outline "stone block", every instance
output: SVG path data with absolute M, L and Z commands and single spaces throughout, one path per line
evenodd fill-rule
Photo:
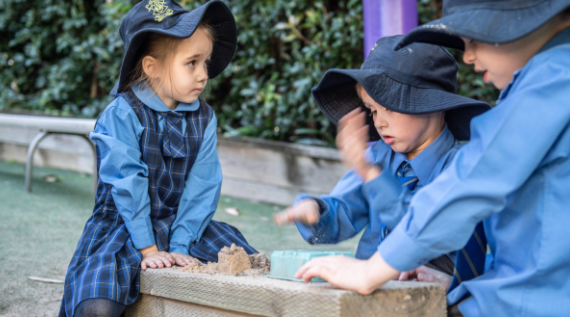
M 409 317 L 446 316 L 446 290 L 440 285 L 431 283 L 391 281 L 368 296 L 363 296 L 351 291 L 338 289 L 327 283 L 304 283 L 260 277 L 243 277 L 228 275 L 213 275 L 181 272 L 173 269 L 149 269 L 141 272 L 140 289 L 143 299 L 150 295 L 149 300 L 155 300 L 155 311 L 140 309 L 141 299 L 128 308 L 126 313 L 127 317 L 166 316 L 200 316 L 196 307 L 206 307 L 213 314 L 203 314 L 206 316 L 247 316 L 330 317 L 404 316 Z M 178 308 L 176 314 L 172 313 L 173 304 L 186 309 Z

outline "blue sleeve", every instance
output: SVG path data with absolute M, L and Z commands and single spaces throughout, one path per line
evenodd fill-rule
M 504 209 L 508 201 L 507 197 L 521 187 L 537 168 L 570 120 L 570 108 L 568 104 L 568 90 L 570 86 L 569 65 L 559 65 L 540 59 L 530 62 L 516 76 L 511 86 L 505 89 L 511 93 L 490 111 L 471 120 L 471 141 L 459 150 L 451 164 L 438 178 L 415 194 L 402 220 L 378 248 L 379 252 L 389 265 L 400 271 L 411 270 L 442 254 L 459 249 L 465 245 L 477 224 L 487 217 Z
M 362 190 L 369 204 L 371 213 L 377 215 L 388 230 L 392 231 L 403 217 L 414 194 L 406 188 L 402 186 L 396 177 L 387 171 L 383 171 L 377 178 L 364 184 Z M 381 194 L 378 193 L 378 189 L 381 189 Z
M 199 152 L 184 185 L 184 190 L 179 204 L 177 216 L 171 228 L 170 245 L 170 252 L 175 252 L 184 254 L 188 254 L 190 245 L 195 241 L 199 240 L 214 214 L 218 204 L 222 181 L 222 173 L 216 149 L 217 141 L 216 131 L 217 125 L 217 121 L 214 115 L 205 130 Z
M 90 133 L 90 138 L 97 146 L 101 157 L 98 177 L 105 183 L 112 186 L 111 193 L 115 204 L 131 236 L 135 248 L 140 249 L 151 246 L 155 244 L 154 234 L 150 218 L 150 198 L 148 194 L 148 168 L 142 160 L 139 142 L 143 129 L 135 113 L 122 97 L 118 97 L 106 109 L 98 120 L 94 131 Z
M 314 225 L 310 225 L 299 223 L 295 223 L 304 239 L 310 243 L 321 244 L 334 244 L 350 238 L 354 236 L 359 232 L 369 223 L 368 204 L 362 193 L 362 181 L 358 175 L 353 171 L 349 171 L 337 184 L 330 195 L 326 195 L 318 197 L 311 196 L 304 194 L 299 195 L 295 200 L 295 204 L 304 199 L 315 199 L 318 203 L 321 209 L 321 216 L 319 222 Z

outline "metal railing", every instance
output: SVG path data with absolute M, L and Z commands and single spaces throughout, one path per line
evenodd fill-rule
M 94 129 L 96 123 L 95 119 L 62 118 L 34 116 L 5 114 L 0 114 L 0 126 L 7 126 L 19 128 L 31 128 L 40 130 L 39 134 L 33 139 L 28 148 L 26 160 L 25 173 L 25 188 L 26 192 L 31 192 L 32 187 L 33 165 L 33 159 L 35 151 L 42 140 L 47 136 L 51 134 L 61 134 L 76 135 L 81 137 L 88 141 L 93 150 L 93 155 L 96 156 L 96 148 L 87 135 Z M 97 182 L 96 159 L 95 160 L 94 167 L 92 191 L 96 191 Z

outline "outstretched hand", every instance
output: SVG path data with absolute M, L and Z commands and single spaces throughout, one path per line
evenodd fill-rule
M 363 295 L 367 295 L 383 285 L 392 278 L 398 276 L 399 272 L 394 269 L 385 262 L 377 251 L 369 260 L 360 260 L 342 255 L 315 258 L 304 265 L 299 269 L 295 275 L 296 278 L 302 278 L 305 282 L 309 282 L 313 277 L 320 277 L 336 287 L 354 291 Z
M 366 124 L 366 114 L 358 108 L 349 113 L 339 120 L 338 129 L 339 129 L 336 140 L 337 148 L 340 150 L 343 163 L 352 168 L 367 182 L 379 176 L 381 171 L 378 166 L 368 163 L 365 157 L 365 151 L 368 146 L 368 132 L 369 128 Z
M 274 220 L 277 225 L 280 226 L 290 222 L 296 221 L 304 223 L 311 225 L 317 223 L 320 217 L 320 208 L 317 202 L 313 199 L 306 199 L 301 201 L 295 206 L 287 208 L 286 210 L 280 213 L 274 215 Z

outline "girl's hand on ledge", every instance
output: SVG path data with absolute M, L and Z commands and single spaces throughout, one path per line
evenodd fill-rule
M 189 265 L 193 263 L 197 263 L 201 262 L 197 259 L 189 255 L 173 252 L 170 253 L 170 255 L 173 259 L 174 260 L 172 263 L 180 266 L 184 266 Z
M 139 250 L 143 256 L 141 262 L 141 269 L 145 270 L 149 267 L 153 269 L 166 267 L 170 268 L 173 262 L 174 264 L 175 262 L 174 258 L 167 252 L 159 251 L 155 244 L 153 246 L 145 248 Z

